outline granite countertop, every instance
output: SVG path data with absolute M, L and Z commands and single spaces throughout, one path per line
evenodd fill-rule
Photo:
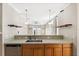
M 28 40 L 24 39 L 19 39 L 21 40 L 15 39 L 11 39 L 13 40 L 5 41 L 4 40 L 4 44 L 49 44 L 54 43 L 58 44 L 69 43 L 73 43 L 72 40 L 68 40 L 64 39 L 63 40 L 59 39 L 60 40 L 52 39 L 47 40 L 49 39 L 42 39 L 42 42 L 25 42 Z

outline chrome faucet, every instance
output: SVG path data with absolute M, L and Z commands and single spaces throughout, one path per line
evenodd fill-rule
M 34 38 L 36 41 L 36 36 L 35 35 L 36 31 L 34 29 Z

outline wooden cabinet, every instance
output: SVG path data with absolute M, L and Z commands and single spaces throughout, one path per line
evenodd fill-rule
M 45 56 L 62 56 L 62 45 L 60 44 L 49 44 L 45 45 Z
M 40 44 L 36 44 L 38 45 L 34 45 L 34 56 L 44 56 L 44 45 Z
M 72 44 L 63 44 L 63 56 L 72 56 L 73 54 L 73 49 Z
M 23 56 L 44 56 L 44 45 L 40 44 L 36 44 L 30 45 L 32 44 L 28 45 L 24 44 L 23 46 L 22 44 L 22 52 Z
M 72 51 L 72 44 L 23 44 L 22 47 L 22 55 L 25 56 L 45 56 L 43 55 L 48 56 L 71 56 L 73 52 Z
M 22 45 L 22 55 L 25 56 L 33 56 L 33 50 L 32 45 Z
M 45 47 L 45 56 L 53 56 L 54 54 L 53 44 L 46 44 Z
M 44 56 L 44 49 L 42 48 L 34 48 L 34 56 Z
M 62 56 L 62 48 L 60 47 L 56 47 L 58 48 L 54 48 L 54 56 Z

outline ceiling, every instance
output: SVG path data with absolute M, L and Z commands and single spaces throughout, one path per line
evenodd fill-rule
M 19 14 L 25 17 L 25 9 L 27 9 L 27 14 L 28 18 L 32 21 L 36 21 L 40 24 L 44 24 L 48 22 L 49 20 L 49 9 L 51 9 L 51 14 L 50 12 L 51 18 L 50 16 L 51 20 L 59 11 L 63 9 L 69 5 L 68 3 L 9 3 L 9 5 L 13 7 Z

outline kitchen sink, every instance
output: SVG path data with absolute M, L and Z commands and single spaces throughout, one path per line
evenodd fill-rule
M 28 40 L 25 42 L 42 42 L 42 40 L 34 40 L 30 39 L 32 40 Z

